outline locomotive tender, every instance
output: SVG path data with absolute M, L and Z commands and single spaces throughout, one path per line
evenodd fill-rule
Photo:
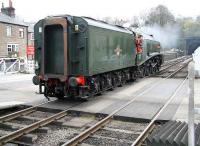
M 39 21 L 34 27 L 35 51 L 35 72 L 36 76 L 33 77 L 33 83 L 39 86 L 40 93 L 44 94 L 47 98 L 53 96 L 58 98 L 71 97 L 89 98 L 106 90 L 115 88 L 116 86 L 120 86 L 126 83 L 127 81 L 136 79 L 138 77 L 146 76 L 154 73 L 158 71 L 163 61 L 163 56 L 160 52 L 160 43 L 156 41 L 150 36 L 138 34 L 132 31 L 122 27 L 108 24 L 107 23 L 86 17 L 81 17 L 67 15 L 57 16 L 47 17 Z

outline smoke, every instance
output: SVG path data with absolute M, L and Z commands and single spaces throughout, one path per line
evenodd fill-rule
M 168 50 L 172 49 L 173 48 L 177 48 L 179 36 L 180 36 L 180 27 L 178 25 L 174 24 L 168 24 L 163 27 L 160 26 L 156 24 L 152 25 L 154 26 L 146 26 L 141 28 L 142 32 L 144 32 L 146 34 L 153 35 L 155 40 L 159 41 L 161 44 L 163 49 Z

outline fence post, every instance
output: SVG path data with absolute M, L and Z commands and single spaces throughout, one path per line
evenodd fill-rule
M 5 75 L 6 73 L 6 60 L 2 60 L 4 61 L 3 64 L 3 71 Z
M 21 63 L 19 58 L 18 60 L 18 71 L 22 70 L 21 69 Z
M 194 61 L 193 61 L 189 63 L 188 68 L 189 85 L 189 102 L 188 107 L 189 105 L 188 110 L 188 145 L 191 146 L 195 146 L 195 138 L 194 123 L 195 110 L 194 107 L 194 82 L 195 76 Z

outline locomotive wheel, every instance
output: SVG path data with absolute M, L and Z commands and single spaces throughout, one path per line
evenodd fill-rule
M 145 77 L 146 72 L 145 68 L 142 68 L 141 78 L 142 76 L 142 78 Z
M 145 70 L 145 76 L 149 76 L 149 67 L 146 67 Z
M 153 71 L 152 74 L 154 75 L 156 72 L 156 67 L 153 67 L 152 70 Z
M 154 70 L 153 72 L 153 67 L 151 65 L 149 68 L 149 73 L 152 74 L 153 74 Z

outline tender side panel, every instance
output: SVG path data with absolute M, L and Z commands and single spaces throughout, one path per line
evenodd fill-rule
M 35 23 L 34 30 L 34 43 L 35 55 L 34 59 L 35 57 L 35 61 L 37 61 L 39 66 L 36 70 L 35 68 L 35 74 L 38 75 L 39 75 L 41 67 L 41 63 L 42 51 L 42 32 L 43 20 L 40 20 L 36 25 Z
M 89 26 L 89 38 L 88 42 L 89 60 L 89 75 L 93 75 L 97 74 L 112 71 L 136 65 L 135 64 L 135 54 L 136 56 L 135 49 L 134 38 L 132 34 L 125 33 L 97 27 L 93 26 Z
M 88 74 L 88 65 L 87 58 L 88 60 L 87 51 L 87 42 L 88 38 L 87 33 L 87 24 L 82 18 L 78 17 L 74 17 L 73 19 L 74 21 L 74 25 L 77 25 L 79 29 L 76 33 L 72 25 L 68 25 L 68 51 L 69 65 L 69 75 L 82 75 L 87 76 Z

